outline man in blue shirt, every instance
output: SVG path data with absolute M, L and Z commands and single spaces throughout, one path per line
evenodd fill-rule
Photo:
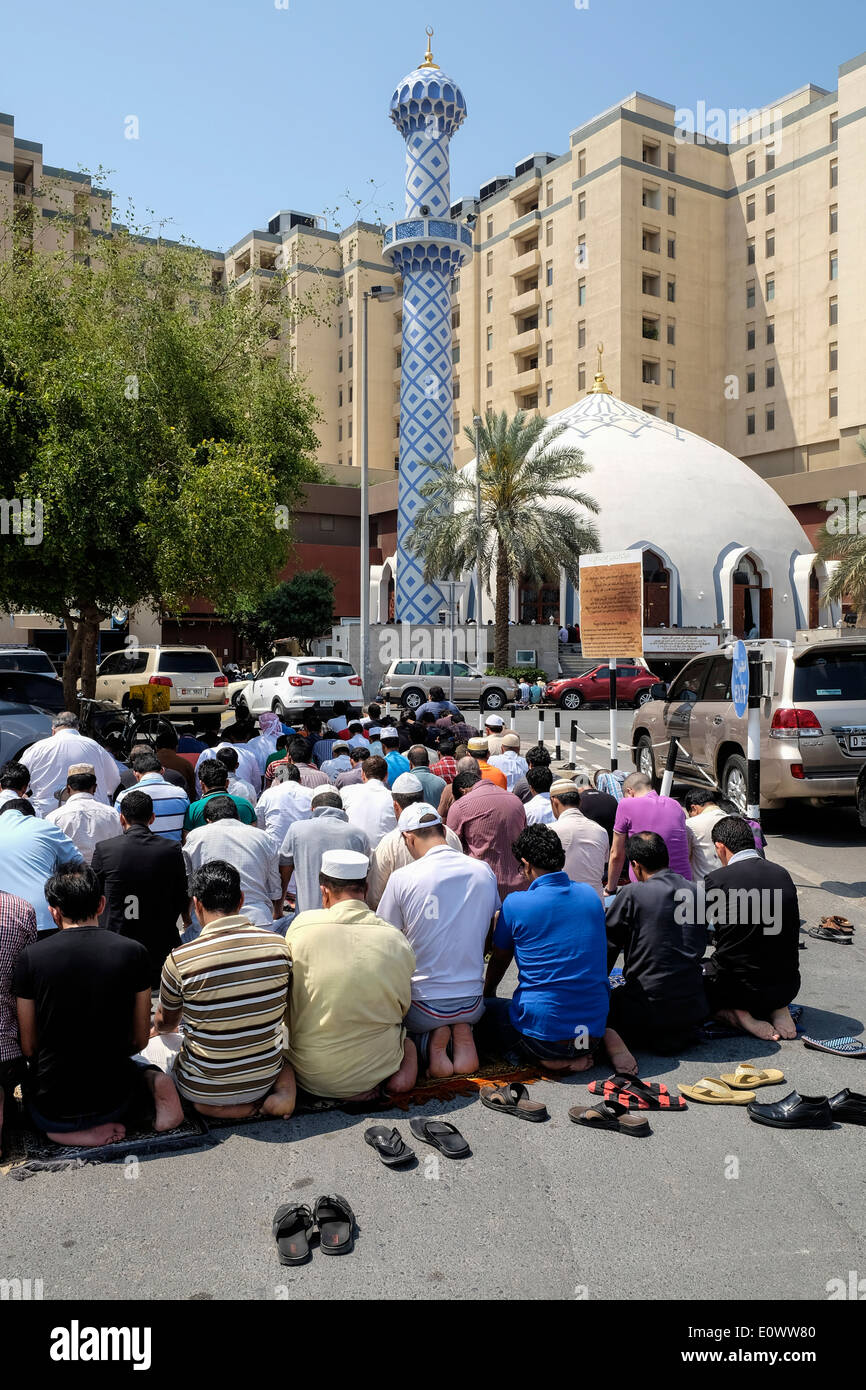
M 381 740 L 384 756 L 389 769 L 387 781 L 387 785 L 391 787 L 398 776 L 411 770 L 410 764 L 407 758 L 399 752 L 399 740 L 396 733 L 389 730 L 383 730 Z
M 423 713 L 433 713 L 435 719 L 439 719 L 446 713 L 454 714 L 459 712 L 458 706 L 446 698 L 444 690 L 441 686 L 433 686 L 430 691 L 429 699 L 416 709 L 416 718 L 420 718 Z
M 19 797 L 16 802 L 7 802 L 0 809 L 0 882 L 4 891 L 30 904 L 35 910 L 39 935 L 57 930 L 44 894 L 45 883 L 63 867 L 84 864 L 83 857 L 72 841 L 53 823 L 37 818 L 32 803 Z
M 158 757 L 150 751 L 132 754 L 130 764 L 136 778 L 137 789 L 145 791 L 152 798 L 154 814 L 153 832 L 181 844 L 185 820 L 190 804 L 189 798 L 183 790 L 166 781 Z M 115 809 L 121 812 L 125 791 L 115 800 Z
M 493 938 L 493 950 L 486 974 L 485 996 L 494 1026 L 510 1025 L 508 1041 L 551 1072 L 580 1072 L 590 1068 L 604 1037 L 609 1003 L 605 917 L 598 895 L 589 885 L 572 882 L 564 871 L 565 856 L 560 839 L 547 825 L 528 825 L 513 845 L 528 885 L 527 891 L 511 893 L 503 902 Z M 511 1001 L 496 1000 L 495 992 L 513 958 L 517 962 L 518 984 Z

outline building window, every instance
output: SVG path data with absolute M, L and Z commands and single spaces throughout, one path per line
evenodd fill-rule
M 642 146 L 642 163 L 656 167 L 660 167 L 660 145 L 656 142 L 651 141 L 644 139 Z
M 754 281 L 747 283 L 746 292 L 746 308 L 754 308 L 756 301 L 756 293 Z
M 673 346 L 676 344 L 676 326 L 675 321 L 669 320 L 667 324 L 667 344 Z
M 352 405 L 353 399 L 353 384 L 350 380 L 348 388 L 348 403 Z
M 771 275 L 766 277 L 766 301 L 769 302 L 775 299 L 775 277 Z
M 545 387 L 545 402 L 547 407 L 550 407 L 552 403 L 553 393 L 553 386 L 551 382 L 548 382 Z
M 830 117 L 830 142 L 832 143 L 837 141 L 838 137 L 838 112 L 834 112 Z
M 676 301 L 676 281 L 670 278 L 667 283 L 667 300 L 672 303 Z
M 676 194 L 669 189 L 667 197 L 667 210 L 669 216 L 676 216 L 677 206 Z
M 585 279 L 581 279 L 578 283 L 578 305 L 583 308 L 587 302 L 587 283 Z
M 767 389 L 773 389 L 775 386 L 775 363 L 767 363 L 766 367 L 765 384 Z
M 642 363 L 642 380 L 643 384 L 658 386 L 660 385 L 660 363 L 645 359 Z
M 839 183 L 838 159 L 834 159 L 830 161 L 830 187 L 833 188 L 837 187 Z
M 549 181 L 546 185 L 546 206 L 550 207 L 553 202 L 554 193 L 553 188 L 553 182 Z
M 487 217 L 487 237 L 488 239 L 492 237 L 494 233 L 494 220 L 492 215 Z
M 353 332 L 353 314 L 350 312 L 348 316 L 348 333 L 351 335 Z
M 487 313 L 491 314 L 493 310 L 493 293 L 488 291 L 487 298 Z
M 649 296 L 660 297 L 660 279 L 659 275 L 646 272 L 642 273 L 642 293 Z
M 452 363 L 457 365 L 460 361 L 460 343 L 454 343 L 452 347 Z
M 488 327 L 486 335 L 487 350 L 491 352 L 493 345 L 493 329 Z
M 747 394 L 753 394 L 756 389 L 756 373 L 753 367 L 747 370 L 746 377 L 746 390 Z
M 829 322 L 830 326 L 836 326 L 838 323 L 838 297 L 832 297 L 829 302 Z
M 452 312 L 451 321 L 452 331 L 460 327 L 461 318 L 459 306 L 456 306 Z
M 352 438 L 353 434 L 353 421 L 351 416 L 348 421 L 347 432 L 348 438 Z
M 343 355 L 341 352 L 338 356 L 338 372 L 343 372 Z
M 460 382 L 459 378 L 454 378 L 452 382 L 452 397 L 455 401 L 460 398 Z
M 553 242 L 554 228 L 553 222 L 549 221 L 546 225 L 545 233 L 546 245 L 551 246 Z
M 458 275 L 451 278 L 451 293 L 454 294 L 458 293 L 460 289 L 460 277 Z
M 353 364 L 353 349 L 351 346 L 348 350 L 348 368 L 352 370 Z
M 748 436 L 753 436 L 756 432 L 756 416 L 753 410 L 746 414 L 746 431 Z
M 586 367 L 585 363 L 578 363 L 578 390 L 583 392 L 586 388 Z
M 338 442 L 342 442 L 343 438 L 343 423 L 339 421 L 338 426 Z
M 661 204 L 661 191 L 659 185 L 654 185 L 644 184 L 642 194 L 642 205 L 653 210 L 660 210 Z
M 489 277 L 493 272 L 493 251 L 487 253 L 486 262 L 486 272 Z
M 551 327 L 553 322 L 553 307 L 552 302 L 547 302 L 545 310 L 545 322 L 547 327 Z
M 659 337 L 659 319 L 645 316 L 644 315 L 642 323 L 642 337 L 649 340 L 658 341 Z
M 767 345 L 774 345 L 775 341 L 775 324 L 773 320 L 769 320 L 767 324 L 766 333 L 766 341 Z
M 577 169 L 578 177 L 585 177 L 587 170 L 586 150 L 584 149 L 578 152 L 577 161 Z
M 676 242 L 675 238 L 668 238 L 667 243 L 667 253 L 669 259 L 676 259 Z
M 829 271 L 829 277 L 832 282 L 838 279 L 838 252 L 831 252 L 830 256 Z
M 660 249 L 660 235 L 658 231 L 653 229 L 643 228 L 642 233 L 642 250 L 649 253 L 658 254 Z
M 765 255 L 769 258 L 773 258 L 775 254 L 775 230 L 767 232 L 766 237 Z
M 342 408 L 343 404 L 343 389 L 341 386 L 338 390 L 338 408 Z
M 766 192 L 766 199 L 765 210 L 768 215 L 775 213 L 775 187 L 771 187 Z
M 353 456 L 350 452 L 347 457 L 347 463 L 349 467 L 353 466 Z
M 493 369 L 492 364 L 488 364 L 486 371 L 486 384 L 488 388 L 493 386 Z
M 747 243 L 747 266 L 753 266 L 756 261 L 756 244 L 754 239 L 750 239 Z
M 671 424 L 675 424 L 675 410 L 672 408 L 668 408 L 667 413 L 667 422 Z
M 549 341 L 546 345 L 545 352 L 545 365 L 549 366 L 553 364 L 553 343 Z
M 553 285 L 553 264 L 551 260 L 546 263 L 546 285 L 549 287 Z
M 756 156 L 754 152 L 747 154 L 746 161 L 746 181 L 750 181 L 756 177 Z
M 838 204 L 830 206 L 829 217 L 829 228 L 831 236 L 838 233 Z
M 668 389 L 672 390 L 676 389 L 676 367 L 673 365 L 669 365 L 667 369 L 667 385 Z
M 585 220 L 587 208 L 587 201 L 585 192 L 578 195 L 578 220 Z
M 583 320 L 578 322 L 578 348 L 580 349 L 586 347 L 586 321 Z
M 771 144 L 765 147 L 765 171 L 770 172 L 774 170 L 776 166 L 776 153 L 774 144 Z
M 756 215 L 756 203 L 755 196 L 751 195 L 746 201 L 746 219 L 748 223 L 754 222 Z
M 838 389 L 832 389 L 829 393 L 829 414 L 830 418 L 838 418 Z
M 746 343 L 747 351 L 754 351 L 756 344 L 756 330 L 755 325 L 747 325 L 746 334 Z
M 768 432 L 774 431 L 775 427 L 775 413 L 774 406 L 767 406 L 765 414 L 765 427 Z
M 668 172 L 672 173 L 676 172 L 676 149 L 672 146 L 668 146 L 667 165 Z
M 338 338 L 342 340 L 344 333 L 344 324 L 341 318 L 338 324 Z
M 643 412 L 657 418 L 659 415 L 659 407 L 657 404 L 644 402 L 643 407 Z
M 460 431 L 460 414 L 454 414 L 453 419 L 453 432 L 455 436 L 459 435 Z
M 838 370 L 838 342 L 832 342 L 829 346 L 829 372 L 835 372 Z
M 587 265 L 587 256 L 586 235 L 579 236 L 577 249 L 576 264 L 578 266 Z M 547 284 L 551 284 L 550 279 Z M 550 268 L 550 263 L 547 264 Z

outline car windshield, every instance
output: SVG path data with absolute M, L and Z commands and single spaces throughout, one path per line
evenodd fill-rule
M 795 662 L 794 673 L 793 698 L 795 703 L 818 703 L 824 701 L 866 701 L 866 646 L 843 651 L 835 651 L 825 654 L 815 651 L 807 653 Z
M 297 670 L 299 675 L 318 677 L 337 677 L 346 678 L 356 674 L 351 664 L 345 662 L 321 660 L 299 663 Z
M 214 656 L 208 651 L 203 652 L 173 651 L 169 649 L 160 652 L 158 666 L 159 672 L 168 672 L 182 674 L 193 674 L 206 673 L 220 674 L 220 668 Z
M 62 683 L 56 679 L 37 673 L 0 671 L 0 700 L 36 705 L 53 713 L 62 711 L 65 707 L 65 703 Z
M 55 676 L 56 672 L 48 657 L 42 653 L 0 653 L 0 671 L 11 670 L 44 674 L 48 676 Z

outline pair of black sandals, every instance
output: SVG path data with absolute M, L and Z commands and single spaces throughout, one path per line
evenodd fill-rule
M 411 1132 L 416 1139 L 435 1148 L 448 1159 L 461 1159 L 471 1155 L 471 1147 L 456 1127 L 445 1121 L 416 1118 L 409 1121 Z M 414 1150 L 407 1145 L 396 1127 L 390 1129 L 383 1125 L 374 1125 L 364 1131 L 365 1142 L 373 1148 L 382 1163 L 389 1167 L 400 1167 L 411 1163 L 416 1157 Z
M 346 1199 L 338 1195 L 318 1197 L 312 1209 L 308 1205 L 282 1204 L 274 1215 L 272 1227 L 278 1250 L 280 1263 L 287 1266 L 304 1264 L 311 1257 L 311 1243 L 317 1235 L 322 1253 L 328 1255 L 349 1254 L 354 1247 L 355 1216 Z

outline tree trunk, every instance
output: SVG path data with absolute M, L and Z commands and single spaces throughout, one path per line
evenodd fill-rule
M 102 616 L 96 607 L 90 605 L 82 608 L 77 619 L 67 615 L 64 620 L 69 640 L 69 649 L 63 672 L 64 703 L 67 710 L 78 713 L 77 681 L 81 679 L 81 694 L 89 698 L 94 698 L 95 688 L 99 625 Z
M 503 671 L 508 667 L 509 642 L 510 575 L 503 545 L 499 540 L 497 544 L 495 622 L 495 647 L 494 666 L 497 671 Z
M 83 633 L 80 623 L 67 615 L 64 619 L 68 640 L 68 652 L 63 669 L 63 683 L 65 708 L 69 711 L 77 712 L 76 684 L 81 671 L 81 661 Z
M 95 690 L 100 614 L 93 606 L 82 611 L 83 643 L 82 649 L 81 694 L 88 698 L 94 698 Z

